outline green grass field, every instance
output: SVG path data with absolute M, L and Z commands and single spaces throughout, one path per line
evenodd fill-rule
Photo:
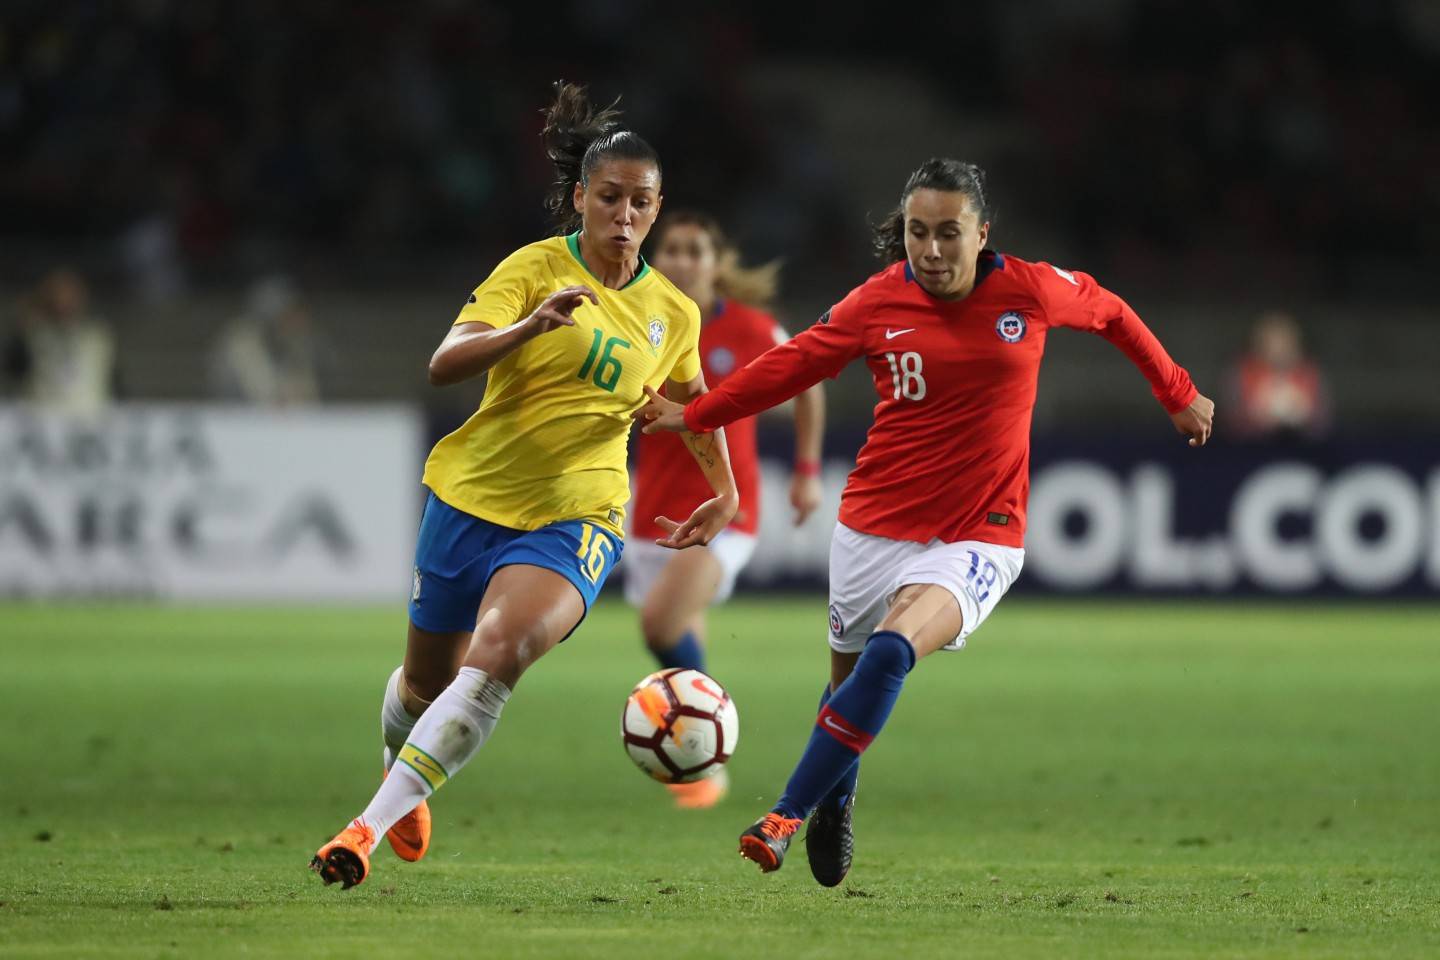
M 941 655 L 919 666 L 885 734 L 866 757 L 857 810 L 858 862 L 842 889 L 816 887 L 799 846 L 783 871 L 764 877 L 735 855 L 736 833 L 769 806 L 806 738 L 825 669 L 823 602 L 739 602 L 714 613 L 712 670 L 738 701 L 742 729 L 731 797 L 715 811 L 683 814 L 622 755 L 617 717 L 628 686 L 649 670 L 624 607 L 606 600 L 583 630 L 523 681 L 490 745 L 435 799 L 436 839 L 425 863 L 403 865 L 384 848 L 364 886 L 342 894 L 305 870 L 311 853 L 366 802 L 379 775 L 378 696 L 401 651 L 404 611 L 0 606 L 0 955 L 7 957 L 784 957 L 788 960 L 884 957 L 1383 957 L 1440 955 L 1440 621 L 1435 608 L 1056 604 L 1013 598 L 960 655 Z

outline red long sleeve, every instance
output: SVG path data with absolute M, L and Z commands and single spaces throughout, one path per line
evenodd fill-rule
M 1176 413 L 1188 406 L 1199 394 L 1187 371 L 1173 360 L 1160 342 L 1131 307 L 1121 298 L 1100 285 L 1089 274 L 1048 267 L 1053 277 L 1047 277 L 1043 287 L 1049 320 L 1052 325 L 1066 326 L 1097 333 L 1120 349 L 1143 374 L 1152 387 L 1152 392 L 1168 413 Z
M 775 346 L 729 377 L 718 387 L 689 402 L 684 411 L 686 426 L 693 432 L 708 432 L 775 406 L 799 394 L 825 377 L 833 377 L 850 362 L 864 353 L 858 289 L 824 315 L 817 323 L 785 343 Z

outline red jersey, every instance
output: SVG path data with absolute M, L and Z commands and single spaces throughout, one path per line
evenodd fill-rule
M 658 515 L 682 521 L 701 503 L 715 496 L 680 437 L 672 432 L 639 435 L 634 497 L 630 513 L 633 520 L 633 536 L 655 539 L 667 535 L 653 520 Z M 708 388 L 714 389 L 731 375 L 786 339 L 784 331 L 769 313 L 731 300 L 717 303 L 717 312 L 701 328 L 699 343 L 703 375 Z M 735 530 L 753 534 L 758 528 L 760 482 L 755 420 L 744 415 L 726 424 L 726 444 L 740 499 L 739 509 L 730 526 Z
M 713 391 L 688 403 L 684 417 L 691 431 L 711 430 L 779 403 L 864 356 L 878 395 L 873 422 L 843 494 L 839 520 L 856 531 L 893 539 L 922 542 L 972 540 L 1021 547 L 1029 483 L 1029 433 L 1045 336 L 1051 327 L 1071 327 L 1098 333 L 1121 349 L 1144 374 L 1161 404 L 1171 414 L 1185 408 L 1198 394 L 1187 372 L 1173 361 L 1133 309 L 1090 276 L 987 251 L 980 255 L 975 288 L 964 300 L 943 301 L 923 291 L 904 260 L 874 275 L 794 339 L 769 351 Z

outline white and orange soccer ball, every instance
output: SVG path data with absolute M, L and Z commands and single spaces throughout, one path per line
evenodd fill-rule
M 669 668 L 648 675 L 630 692 L 622 716 L 622 741 L 632 761 L 651 777 L 664 783 L 686 783 L 705 779 L 718 773 L 734 752 L 738 739 L 738 714 L 734 703 L 721 685 L 705 673 L 693 669 Z

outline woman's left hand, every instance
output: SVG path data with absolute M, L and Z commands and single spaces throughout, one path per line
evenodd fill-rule
M 683 524 L 662 516 L 655 518 L 655 522 L 667 532 L 667 537 L 655 541 L 658 545 L 674 549 L 683 549 L 690 546 L 707 544 L 730 523 L 738 509 L 738 496 L 732 493 L 724 496 L 718 496 L 702 503 Z
M 1207 397 L 1197 394 L 1194 400 L 1184 409 L 1170 416 L 1178 432 L 1189 438 L 1188 442 L 1190 447 L 1199 447 L 1205 445 L 1211 435 L 1213 427 L 1214 403 Z
M 789 498 L 791 506 L 795 509 L 794 525 L 798 527 L 803 524 L 810 514 L 821 505 L 823 498 L 823 490 L 819 476 L 797 472 L 792 475 Z

